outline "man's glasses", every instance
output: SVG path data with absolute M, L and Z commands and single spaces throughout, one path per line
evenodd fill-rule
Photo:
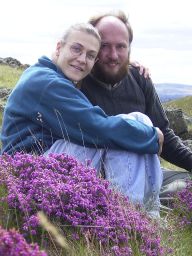
M 77 43 L 72 43 L 74 44 L 70 45 L 70 49 L 71 53 L 74 57 L 78 57 L 83 54 L 83 53 L 85 50 L 83 46 L 81 44 Z M 86 51 L 86 56 L 87 60 L 92 61 L 90 62 L 95 62 L 97 57 L 97 53 L 93 51 L 88 51 L 87 53 Z

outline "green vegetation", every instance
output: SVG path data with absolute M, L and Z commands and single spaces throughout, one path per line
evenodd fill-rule
M 169 238 L 167 241 L 169 244 L 171 248 L 173 248 L 174 251 L 173 256 L 188 256 L 192 255 L 192 242 L 191 244 L 192 236 L 192 232 L 191 228 L 187 228 L 183 229 L 179 228 L 176 228 L 174 232 L 174 236 L 172 241 L 169 241 Z M 177 223 L 173 224 L 176 225 L 177 225 Z
M 7 65 L 0 65 L 0 88 L 12 89 L 14 87 L 22 73 L 23 73 L 24 69 L 22 68 L 14 68 Z M 0 99 L 0 106 L 4 106 L 6 102 L 6 97 Z M 2 122 L 2 113 L 0 110 L 0 125 Z M 0 109 L 2 109 L 1 107 Z
M 180 99 L 174 100 L 163 104 L 164 106 L 174 108 L 178 108 L 182 109 L 185 114 L 189 116 L 192 116 L 192 96 L 187 96 L 185 97 L 184 97 Z
M 0 88 L 6 88 L 10 89 L 14 87 L 23 71 L 23 69 L 21 68 L 13 68 L 7 65 L 0 65 Z
M 168 162 L 162 158 L 160 158 L 161 166 L 167 169 L 172 170 L 177 170 L 179 171 L 184 170 L 176 166 L 175 165 Z
M 186 116 L 191 117 L 192 115 L 192 96 L 187 96 L 180 99 L 174 100 L 164 103 L 163 104 L 164 107 L 169 108 L 182 109 L 183 112 Z M 162 159 L 161 160 L 161 165 L 165 168 L 172 170 L 181 170 L 180 168 L 174 165 L 169 163 Z M 192 125 L 188 125 L 188 131 L 191 132 L 192 130 Z

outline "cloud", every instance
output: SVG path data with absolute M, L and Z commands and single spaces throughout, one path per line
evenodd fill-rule
M 56 40 L 69 25 L 76 22 L 86 22 L 90 16 L 100 12 L 108 11 L 114 9 L 122 9 L 129 17 L 134 33 L 134 39 L 132 47 L 132 58 L 137 60 L 150 68 L 152 74 L 156 82 L 163 81 L 169 82 L 174 81 L 184 83 L 192 84 L 192 74 L 191 70 L 192 64 L 192 17 L 190 4 L 191 0 L 147 0 L 143 1 L 137 0 L 99 0 L 95 2 L 88 0 L 40 0 L 27 1 L 25 0 L 1 0 L 1 9 L 0 22 L 1 26 L 0 41 L 0 57 L 12 56 L 24 63 L 34 63 L 40 55 L 44 54 L 49 55 L 55 47 Z
M 133 42 L 134 47 L 147 48 L 165 48 L 165 49 L 182 51 L 191 50 L 192 48 L 192 28 L 179 28 L 178 31 L 175 27 L 175 29 L 166 29 L 160 28 L 162 29 L 150 29 L 143 31 L 143 32 L 136 35 Z

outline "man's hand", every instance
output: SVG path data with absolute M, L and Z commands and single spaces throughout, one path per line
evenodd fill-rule
M 158 153 L 159 157 L 162 151 L 163 144 L 164 140 L 164 136 L 161 130 L 157 127 L 155 127 L 157 131 L 159 146 L 159 151 Z
M 138 62 L 136 61 L 134 61 L 130 63 L 131 65 L 139 69 L 139 71 L 140 75 L 144 75 L 145 78 L 150 78 L 151 75 L 148 68 L 142 65 Z

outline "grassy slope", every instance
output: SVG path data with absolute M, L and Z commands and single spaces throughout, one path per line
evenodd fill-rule
M 163 104 L 165 105 L 165 106 L 174 108 L 178 108 L 182 109 L 185 114 L 189 116 L 192 116 L 192 96 L 187 96 L 185 97 L 180 99 L 174 100 Z
M 13 88 L 16 83 L 18 80 L 23 71 L 23 69 L 19 68 L 13 68 L 9 66 L 5 65 L 0 65 L 0 88 Z
M 0 88 L 4 88 L 11 89 L 14 87 L 23 71 L 23 69 L 21 68 L 13 68 L 7 65 L 0 65 Z M 5 104 L 5 100 L 4 99 L 0 99 L 0 104 L 3 105 Z M 0 125 L 2 121 L 2 114 L 0 111 Z

